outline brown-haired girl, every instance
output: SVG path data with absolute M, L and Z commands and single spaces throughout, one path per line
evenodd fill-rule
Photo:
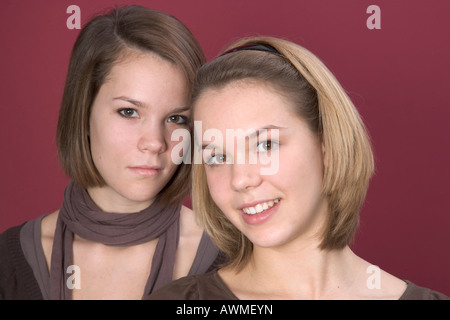
M 190 165 L 173 162 L 172 151 L 177 142 L 172 140 L 172 133 L 178 129 L 190 130 L 190 89 L 197 70 L 205 60 L 202 50 L 191 33 L 179 20 L 168 14 L 138 6 L 130 6 L 116 9 L 92 19 L 79 34 L 72 52 L 60 112 L 57 133 L 58 154 L 64 171 L 72 180 L 66 189 L 60 210 L 6 231 L 0 237 L 0 299 L 141 299 L 160 286 L 180 277 L 207 271 L 217 256 L 218 250 L 196 222 L 191 210 L 181 204 L 190 190 Z

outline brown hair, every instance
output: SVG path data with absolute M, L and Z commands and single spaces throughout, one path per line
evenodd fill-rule
M 308 123 L 309 127 L 322 141 L 325 151 L 325 162 L 322 194 L 328 201 L 328 217 L 321 235 L 320 249 L 340 249 L 351 243 L 359 223 L 359 212 L 364 201 L 370 178 L 373 174 L 374 164 L 372 149 L 366 129 L 356 109 L 337 80 L 321 61 L 305 48 L 285 40 L 268 37 L 256 37 L 237 41 L 225 50 L 225 54 L 203 66 L 197 74 L 193 89 L 192 101 L 195 111 L 195 102 L 206 89 L 219 89 L 234 81 L 252 80 L 273 86 L 280 93 L 295 103 L 299 117 Z M 252 252 L 252 244 L 225 216 L 213 201 L 209 192 L 203 164 L 195 164 L 193 171 L 193 207 L 200 220 L 217 245 L 230 257 L 230 264 L 238 268 L 245 266 Z M 275 52 L 266 52 L 258 50 L 240 50 L 236 52 L 229 52 L 232 48 L 262 44 L 271 48 Z
M 103 186 L 105 182 L 96 168 L 91 157 L 88 134 L 89 130 L 89 119 L 92 105 L 99 90 L 112 67 L 120 58 L 130 51 L 152 52 L 180 68 L 185 75 L 189 90 L 195 77 L 196 70 L 206 61 L 204 55 L 198 43 L 190 31 L 176 18 L 166 13 L 138 6 L 128 6 L 120 8 L 116 8 L 105 14 L 93 18 L 81 31 L 74 45 L 69 64 L 57 128 L 57 143 L 58 155 L 64 172 L 83 188 Z M 189 183 L 191 166 L 182 162 L 171 180 L 160 193 L 162 201 L 167 204 L 177 204 L 188 194 L 190 187 Z

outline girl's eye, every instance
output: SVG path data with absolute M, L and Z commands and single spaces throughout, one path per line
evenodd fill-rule
M 134 118 L 138 117 L 138 114 L 136 110 L 132 108 L 125 108 L 118 110 L 118 111 L 121 116 L 122 116 L 126 118 Z
M 257 151 L 260 152 L 266 152 L 274 150 L 278 147 L 278 143 L 274 141 L 269 140 L 267 141 L 263 141 L 259 143 L 258 143 L 257 147 Z
M 178 124 L 186 124 L 188 120 L 187 121 L 187 117 L 179 115 L 172 115 L 174 116 L 170 116 L 167 120 L 168 122 L 172 122 Z
M 223 164 L 226 163 L 226 156 L 222 154 L 214 154 L 213 156 L 212 154 L 206 162 L 206 164 L 210 166 Z

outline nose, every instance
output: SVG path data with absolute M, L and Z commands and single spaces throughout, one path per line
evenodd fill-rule
M 235 191 L 241 192 L 256 187 L 260 185 L 262 181 L 261 176 L 259 170 L 259 166 L 255 164 L 238 164 L 234 163 L 236 164 L 232 164 L 232 171 L 231 188 Z
M 167 144 L 166 139 L 165 130 L 164 126 L 157 123 L 143 123 L 141 128 L 139 137 L 138 142 L 138 149 L 143 152 L 148 151 L 154 153 L 160 154 L 167 150 Z

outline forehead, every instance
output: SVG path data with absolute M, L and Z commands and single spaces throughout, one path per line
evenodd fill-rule
M 260 81 L 246 80 L 239 80 L 231 83 L 219 88 L 209 88 L 202 92 L 196 101 L 194 107 L 194 120 L 202 122 L 204 129 L 213 128 L 221 129 L 221 130 L 238 128 L 245 129 L 256 128 L 266 124 L 271 123 L 278 125 L 285 123 L 293 117 L 298 118 L 298 116 L 295 112 L 295 106 L 293 102 L 279 91 L 276 87 Z
M 147 79 L 150 78 L 161 79 L 160 83 L 166 83 L 165 78 L 176 78 L 173 80 L 180 82 L 184 82 L 184 75 L 181 69 L 171 62 L 162 58 L 158 55 L 152 52 L 136 51 L 132 50 L 128 50 L 124 53 L 122 53 L 120 57 L 113 63 L 110 71 L 105 81 L 112 80 L 119 81 L 126 78 L 136 78 L 137 82 L 143 78 Z M 129 82 L 129 79 L 124 80 Z
M 113 65 L 105 80 L 100 88 L 97 98 L 102 97 L 108 99 L 120 96 L 126 96 L 143 104 L 157 107 L 163 107 L 167 106 L 178 107 L 185 106 L 189 91 L 188 85 L 182 70 L 174 64 L 166 60 L 151 52 L 129 52 L 117 60 Z

